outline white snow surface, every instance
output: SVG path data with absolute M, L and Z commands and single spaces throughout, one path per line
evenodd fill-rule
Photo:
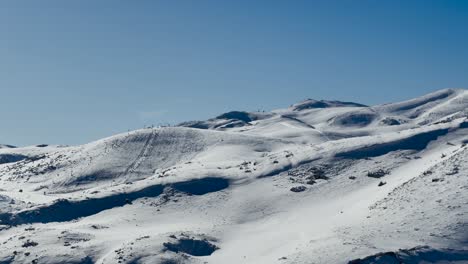
M 258 113 L 230 112 L 206 121 L 187 122 L 175 127 L 149 128 L 116 135 L 80 146 L 60 146 L 42 145 L 14 148 L 0 145 L 0 263 L 317 263 L 347 263 L 352 260 L 362 259 L 360 263 L 391 263 L 382 256 L 363 258 L 383 252 L 395 252 L 416 263 L 430 259 L 428 263 L 468 263 L 468 90 L 446 89 L 408 101 L 369 107 L 348 102 L 307 100 L 284 109 Z

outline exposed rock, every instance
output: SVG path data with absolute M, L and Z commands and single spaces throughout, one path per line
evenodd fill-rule
M 294 186 L 296 187 L 292 187 L 290 190 L 290 191 L 295 192 L 302 192 L 306 190 L 307 189 L 306 186 Z
M 368 177 L 376 178 L 380 178 L 390 173 L 389 172 L 389 171 L 381 169 L 379 169 L 375 171 L 369 171 L 367 174 Z

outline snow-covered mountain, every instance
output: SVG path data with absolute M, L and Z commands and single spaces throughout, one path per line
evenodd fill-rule
M 251 112 L 233 111 L 205 121 L 186 122 L 174 127 L 151 128 L 124 133 L 79 146 L 62 146 L 0 147 L 0 263 L 318 263 L 435 263 L 468 263 L 468 90 L 446 89 L 404 102 L 373 106 L 347 102 L 316 100 L 309 99 L 286 108 L 267 112 Z

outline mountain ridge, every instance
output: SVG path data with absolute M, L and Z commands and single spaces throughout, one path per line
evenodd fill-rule
M 307 108 L 297 110 L 294 106 L 269 112 L 253 112 L 232 111 L 203 122 L 204 129 L 183 126 L 140 129 L 115 135 L 82 145 L 72 146 L 43 145 L 0 149 L 0 263 L 217 263 L 348 263 L 387 262 L 381 256 L 404 256 L 418 261 L 427 260 L 427 252 L 440 252 L 438 261 L 468 260 L 467 233 L 468 143 L 468 92 L 464 90 L 444 90 L 403 102 L 368 107 L 344 105 L 324 108 L 308 108 L 317 101 L 306 101 Z

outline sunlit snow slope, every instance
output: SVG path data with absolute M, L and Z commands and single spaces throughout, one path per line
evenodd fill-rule
M 461 89 L 446 89 L 404 102 L 373 106 L 367 106 L 357 103 L 309 99 L 286 108 L 268 112 L 251 112 L 233 111 L 205 121 L 186 122 L 174 127 L 151 128 L 124 133 L 79 146 L 55 146 L 41 145 L 17 148 L 0 144 L 0 263 L 349 263 L 468 263 L 468 91 Z

